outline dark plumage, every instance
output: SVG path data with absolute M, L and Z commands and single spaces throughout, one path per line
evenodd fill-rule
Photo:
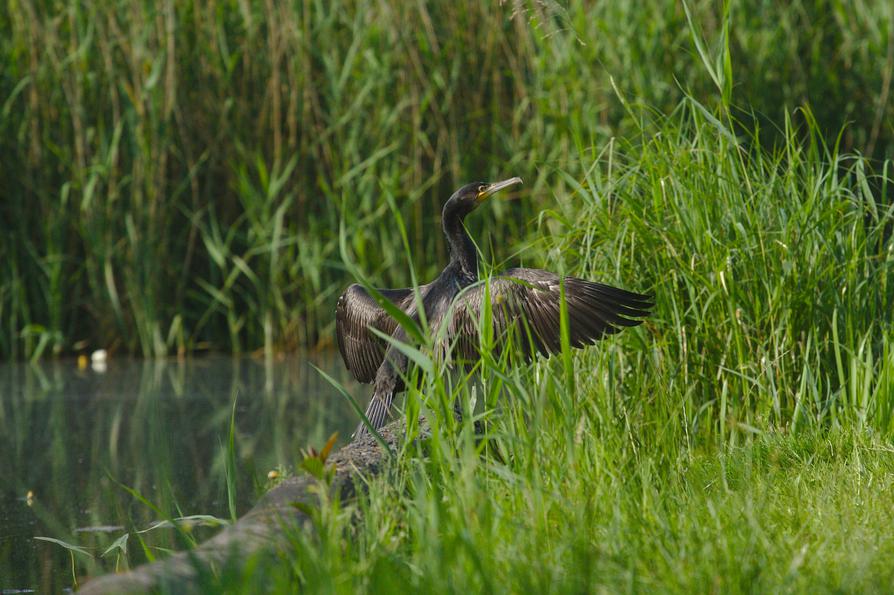
M 499 341 L 514 333 L 528 358 L 539 353 L 547 356 L 560 350 L 561 278 L 554 273 L 537 269 L 514 268 L 479 284 L 477 256 L 474 246 L 463 225 L 464 218 L 489 196 L 522 180 L 514 178 L 494 184 L 474 183 L 465 185 L 454 193 L 443 208 L 442 225 L 450 250 L 450 262 L 434 281 L 418 288 L 429 326 L 435 330 L 446 324 L 445 349 L 452 344 L 455 356 L 465 360 L 477 358 L 481 309 L 490 290 L 494 336 Z M 374 393 L 366 413 L 371 425 L 377 429 L 384 425 L 395 394 L 404 390 L 403 379 L 409 363 L 407 357 L 369 329 L 374 328 L 403 342 L 409 341 L 406 333 L 363 287 L 354 283 L 339 299 L 336 310 L 337 343 L 346 365 L 359 382 L 374 383 Z M 571 347 L 582 347 L 629 326 L 639 325 L 653 304 L 648 296 L 573 277 L 564 277 Z M 416 302 L 412 288 L 377 290 L 411 318 L 416 318 Z M 356 435 L 366 433 L 362 423 Z

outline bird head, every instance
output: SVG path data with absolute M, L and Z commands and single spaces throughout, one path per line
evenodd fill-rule
M 481 182 L 472 182 L 461 187 L 453 194 L 444 206 L 444 216 L 452 215 L 462 217 L 473 211 L 484 201 L 496 193 L 510 186 L 522 183 L 522 178 L 514 177 L 509 179 L 493 183 Z

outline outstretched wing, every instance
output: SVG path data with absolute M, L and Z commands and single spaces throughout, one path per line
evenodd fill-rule
M 397 323 L 362 286 L 353 283 L 339 298 L 336 309 L 336 332 L 338 346 L 346 366 L 360 383 L 369 383 L 373 381 L 377 370 L 383 361 L 386 349 L 386 342 L 371 331 L 370 327 L 375 328 L 389 335 L 395 330 Z M 408 289 L 378 289 L 382 295 L 404 311 L 413 303 L 413 290 Z
M 458 354 L 467 359 L 477 357 L 481 316 L 489 286 L 493 330 L 497 348 L 513 333 L 529 358 L 535 351 L 548 356 L 561 350 L 561 278 L 554 273 L 537 269 L 515 268 L 469 289 L 458 297 L 454 309 L 450 330 Z M 565 276 L 564 282 L 569 324 L 569 337 L 572 348 L 594 343 L 606 335 L 617 333 L 623 328 L 641 324 L 653 304 L 649 296 L 623 290 L 603 284 Z

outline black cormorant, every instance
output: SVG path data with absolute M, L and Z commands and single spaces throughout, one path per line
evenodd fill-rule
M 491 279 L 489 284 L 479 283 L 476 249 L 463 224 L 465 217 L 496 192 L 523 181 L 517 177 L 491 184 L 478 182 L 465 185 L 453 194 L 442 209 L 442 226 L 449 246 L 450 262 L 432 283 L 418 287 L 429 328 L 438 329 L 448 314 L 445 342 L 464 358 L 474 358 L 477 352 L 480 311 L 489 285 L 495 338 L 505 338 L 513 326 L 529 341 L 521 343 L 531 356 L 533 351 L 548 355 L 561 350 L 560 300 L 562 279 L 556 274 L 540 269 L 512 268 Z M 378 429 L 384 425 L 395 395 L 403 390 L 409 362 L 407 356 L 369 329 L 373 328 L 402 342 L 408 342 L 407 334 L 361 285 L 353 284 L 338 299 L 336 311 L 337 342 L 347 368 L 362 383 L 374 383 L 374 393 L 365 413 L 372 427 Z M 625 327 L 639 325 L 653 304 L 648 296 L 573 277 L 564 277 L 570 345 L 575 348 L 590 344 Z M 381 295 L 417 321 L 416 302 L 412 288 L 378 290 Z M 367 431 L 362 423 L 355 434 L 359 437 Z

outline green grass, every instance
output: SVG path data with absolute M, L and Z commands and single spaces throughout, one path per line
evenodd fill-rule
M 705 592 L 878 592 L 890 585 L 894 541 L 886 530 L 894 513 L 886 501 L 892 493 L 891 447 L 850 434 L 766 435 L 741 446 L 707 451 L 688 451 L 669 461 L 647 448 L 617 447 L 631 436 L 622 430 L 612 436 L 602 433 L 554 454 L 543 447 L 535 457 L 505 465 L 479 458 L 472 450 L 460 451 L 457 462 L 426 463 L 415 461 L 385 480 L 374 482 L 363 520 L 352 526 L 349 511 L 329 507 L 319 523 L 320 536 L 296 538 L 289 569 L 281 561 L 242 576 L 247 592 L 261 584 L 282 590 L 289 584 L 311 591 L 355 591 L 389 592 L 409 586 L 434 592 Z

